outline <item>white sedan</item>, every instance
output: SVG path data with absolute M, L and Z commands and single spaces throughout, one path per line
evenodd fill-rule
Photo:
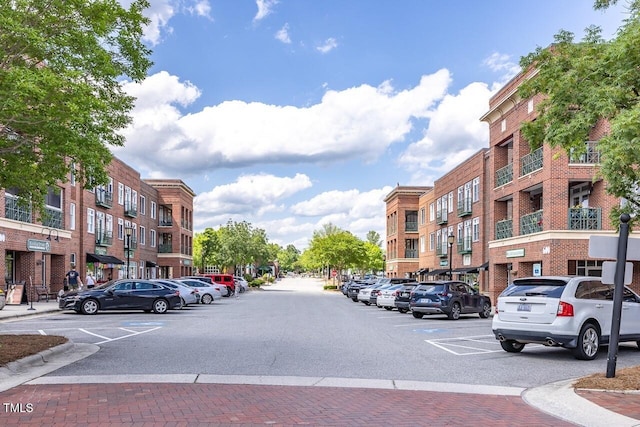
M 166 286 L 170 287 L 179 291 L 180 296 L 183 308 L 190 304 L 198 304 L 200 301 L 200 296 L 198 290 L 176 281 L 171 279 L 153 279 L 152 281 L 160 283 Z
M 214 300 L 222 298 L 223 290 L 226 294 L 226 286 L 217 284 L 212 285 L 202 281 L 195 279 L 174 279 L 186 285 L 197 289 L 200 295 L 200 302 L 203 304 L 211 304 Z
M 380 291 L 380 293 L 378 294 L 376 303 L 378 307 L 383 308 L 387 310 L 393 310 L 395 307 L 395 300 L 398 295 L 400 290 L 404 287 L 404 284 L 398 284 L 389 287 Z

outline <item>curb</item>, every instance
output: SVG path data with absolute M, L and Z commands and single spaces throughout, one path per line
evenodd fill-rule
M 71 350 L 75 345 L 70 339 L 65 343 L 42 351 L 36 354 L 31 355 L 9 363 L 4 366 L 0 367 L 0 376 L 7 371 L 10 373 L 15 373 L 34 366 L 41 366 L 49 362 L 51 358 Z

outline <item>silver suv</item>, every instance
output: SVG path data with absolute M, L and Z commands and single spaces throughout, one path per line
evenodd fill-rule
M 543 276 L 517 279 L 499 295 L 492 323 L 492 331 L 505 351 L 515 353 L 522 351 L 526 343 L 535 343 L 572 349 L 576 359 L 591 360 L 596 358 L 601 344 L 609 343 L 612 321 L 614 285 L 603 284 L 599 277 L 563 276 Z M 624 291 L 620 333 L 620 341 L 635 341 L 640 348 L 640 297 L 626 286 Z

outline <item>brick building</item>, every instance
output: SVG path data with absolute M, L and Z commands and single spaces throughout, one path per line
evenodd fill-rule
M 535 104 L 541 100 L 539 96 L 524 100 L 518 97 L 517 89 L 524 80 L 535 75 L 534 71 L 519 74 L 491 98 L 488 111 L 480 119 L 489 124 L 489 147 L 481 150 L 435 181 L 433 187 L 397 187 L 387 197 L 387 276 L 416 276 L 419 280 L 448 279 L 450 270 L 453 277 L 470 283 L 477 281 L 481 292 L 488 294 L 495 303 L 499 294 L 514 278 L 535 275 L 602 275 L 602 260 L 589 259 L 589 236 L 594 235 L 616 236 L 616 230 L 609 218 L 610 210 L 621 201 L 605 193 L 605 182 L 597 177 L 600 158 L 596 143 L 608 130 L 608 124 L 603 121 L 593 128 L 584 152 L 574 156 L 548 146 L 532 149 L 520 133 L 521 123 L 535 119 Z M 406 228 L 415 212 L 418 219 L 418 259 L 408 258 L 402 250 L 413 237 L 413 231 Z M 640 279 L 637 262 L 633 279 Z
M 69 181 L 51 189 L 45 201 L 46 213 L 39 218 L 27 207 L 21 206 L 18 201 L 20 195 L 13 189 L 0 190 L 0 248 L 4 261 L 0 266 L 5 288 L 10 284 L 26 285 L 23 300 L 30 294 L 39 292 L 45 288 L 53 294 L 63 288 L 66 273 L 73 264 L 83 280 L 90 271 L 98 281 L 127 277 L 176 277 L 190 272 L 194 192 L 180 180 L 142 180 L 138 172 L 115 157 L 108 166 L 109 184 L 86 190 L 76 183 L 73 174 L 69 177 Z M 174 251 L 172 246 L 160 248 L 159 232 L 162 232 L 163 240 L 182 242 Z M 171 214 L 176 211 L 175 222 Z
M 419 265 L 418 246 L 419 242 L 418 223 L 418 206 L 419 198 L 426 193 L 431 191 L 432 187 L 424 186 L 413 187 L 397 185 L 385 198 L 386 208 L 386 277 L 415 277 Z

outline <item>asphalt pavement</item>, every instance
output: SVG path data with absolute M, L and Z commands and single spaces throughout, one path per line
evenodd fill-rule
M 159 375 L 54 376 L 53 371 L 100 351 L 98 345 L 71 343 L 66 344 L 0 368 L 0 425 L 6 425 L 191 425 L 195 424 L 226 425 L 462 425 L 487 422 L 495 426 L 528 425 L 545 426 L 571 425 L 592 426 L 640 426 L 640 392 L 607 392 L 595 390 L 574 390 L 572 379 L 529 389 L 509 387 L 467 385 L 398 380 L 308 377 L 280 377 L 221 375 Z M 56 301 L 43 302 L 26 305 L 7 305 L 0 312 L 0 323 L 9 322 L 27 316 L 47 315 L 59 311 Z M 287 281 L 273 286 L 288 287 Z

